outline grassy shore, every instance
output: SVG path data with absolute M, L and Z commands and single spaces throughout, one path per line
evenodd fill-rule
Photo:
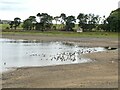
M 9 24 L 0 24 L 0 28 L 3 32 L 0 33 L 1 34 L 13 34 L 20 35 L 18 34 L 23 35 L 27 35 L 25 34 L 30 35 L 39 35 L 52 36 L 56 36 L 60 37 L 58 36 L 63 37 L 63 36 L 66 37 L 91 37 L 100 38 L 98 37 L 102 38 L 100 37 L 105 38 L 118 38 L 118 33 L 116 32 L 84 32 L 80 33 L 74 32 L 60 31 L 59 30 L 61 28 L 61 24 L 56 25 L 55 23 L 54 26 L 56 26 L 58 30 L 52 30 L 46 31 L 44 32 L 32 30 L 29 31 L 25 30 L 22 29 L 22 22 L 19 27 L 18 26 L 17 30 L 12 29 L 14 30 L 8 29 L 10 30 L 6 30 L 5 31 L 6 27 L 9 27 Z M 78 27 L 78 25 L 76 24 L 74 29 L 76 30 Z
M 98 37 L 107 38 L 118 38 L 118 33 L 112 32 L 81 32 L 83 33 L 72 32 L 58 31 L 47 31 L 43 32 L 39 31 L 23 31 L 25 32 L 21 31 L 15 30 L 17 31 L 11 32 L 1 32 L 1 34 L 8 34 L 12 35 L 10 34 L 20 35 L 18 34 L 23 35 L 41 35 L 50 36 L 63 37 L 63 36 L 66 37 L 91 37 L 100 38 Z

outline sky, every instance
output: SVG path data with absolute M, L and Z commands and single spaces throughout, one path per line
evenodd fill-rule
M 95 15 L 99 15 L 101 16 L 106 15 L 104 16 L 108 17 L 111 11 L 116 9 L 118 8 L 118 4 L 119 0 L 0 0 L 0 19 L 5 20 L 14 20 L 15 17 L 20 17 L 22 21 L 23 20 L 27 19 L 30 16 L 36 16 L 38 12 L 39 13 L 47 13 L 53 16 L 58 16 L 62 13 L 65 13 L 67 16 L 72 15 L 76 16 L 77 17 L 79 13 L 86 13 L 84 14 L 94 13 Z

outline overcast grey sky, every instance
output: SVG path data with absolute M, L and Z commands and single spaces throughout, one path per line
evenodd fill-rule
M 53 16 L 58 16 L 62 13 L 65 13 L 68 17 L 68 15 L 72 15 L 76 16 L 80 13 L 84 13 L 88 14 L 89 13 L 93 13 L 97 15 L 104 16 L 102 15 L 108 16 L 112 10 L 114 10 L 118 8 L 118 4 L 119 0 L 0 0 L 0 19 L 3 19 L 12 20 L 16 17 L 20 17 L 23 20 L 27 18 L 31 15 L 35 15 L 34 16 L 38 13 L 47 13 Z

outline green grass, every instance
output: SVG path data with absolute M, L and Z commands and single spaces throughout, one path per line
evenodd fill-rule
M 10 26 L 8 25 L 10 24 L 0 24 L 0 29 L 5 29 Z
M 74 32 L 70 32 L 56 31 L 47 31 L 43 32 L 37 31 L 25 31 L 23 32 L 2 32 L 2 34 L 9 34 L 24 35 L 38 35 L 49 36 L 64 37 L 88 37 L 103 38 L 118 38 L 118 33 L 110 32 L 84 32 L 80 33 Z
M 67 37 L 98 37 L 99 39 L 99 37 L 103 38 L 101 37 L 106 38 L 110 38 L 108 37 L 112 38 L 110 37 L 114 38 L 118 38 L 118 33 L 110 32 L 81 32 L 83 33 L 71 32 L 59 31 L 55 30 L 57 31 L 53 30 L 55 31 L 47 31 L 43 32 L 31 30 L 32 31 L 23 31 L 22 28 L 22 24 L 20 24 L 20 26 L 16 29 L 18 30 L 5 30 L 7 26 L 8 28 L 9 26 L 9 24 L 0 24 L 0 29 L 4 29 L 2 30 L 6 32 L 1 32 L 4 34 L 16 34 L 20 35 L 18 34 L 23 35 L 42 35 L 51 36 L 55 36 L 64 37 L 62 36 Z M 57 29 L 60 29 L 62 26 L 62 24 L 57 24 L 59 25 L 54 24 L 55 27 L 56 25 Z M 76 24 L 74 29 L 77 29 L 78 25 Z
M 65 25 L 59 24 L 55 25 L 57 24 L 52 25 L 57 27 L 56 28 L 56 29 L 60 29 Z M 75 24 L 75 27 L 72 29 L 77 29 L 78 28 L 78 24 Z
M 10 25 L 8 24 L 0 24 L 0 29 L 6 29 L 8 26 L 10 29 Z M 19 27 L 16 28 L 18 29 L 22 29 L 22 22 Z
M 0 29 L 7 29 L 5 28 L 10 27 L 9 24 L 0 24 Z M 56 24 L 58 25 L 54 24 L 53 26 L 56 26 L 57 29 L 60 29 L 64 26 L 61 24 Z M 22 24 L 23 24 L 22 22 L 19 27 L 16 28 L 18 29 L 22 29 Z M 79 28 L 78 27 L 77 23 L 74 28 L 75 29 Z

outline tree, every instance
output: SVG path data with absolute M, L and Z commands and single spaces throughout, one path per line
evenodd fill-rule
M 13 28 L 14 22 L 15 21 L 11 21 L 9 24 L 11 29 Z
M 21 19 L 17 17 L 15 18 L 14 19 L 14 25 L 15 31 L 16 29 L 20 24 L 21 22 L 20 21 Z
M 30 16 L 29 18 L 32 24 L 32 29 L 34 30 L 36 23 L 37 23 L 36 18 L 35 16 Z
M 41 14 L 39 13 L 38 12 L 37 17 L 39 17 L 40 21 L 39 24 L 41 21 Z
M 40 17 L 40 22 L 41 23 L 37 24 L 38 25 L 36 26 L 41 25 L 39 29 L 38 27 L 36 28 L 42 31 L 46 30 L 51 28 L 52 24 L 53 17 L 47 14 L 48 13 L 43 13 L 39 14 L 39 13 L 36 15 Z
M 58 19 L 61 17 L 57 16 L 55 17 L 54 18 L 54 19 L 56 23 L 56 30 L 57 28 L 57 22 L 61 21 Z
M 80 27 L 84 30 L 82 31 L 92 31 L 93 28 L 97 28 L 100 21 L 100 19 L 99 15 L 90 14 L 86 14 L 80 13 L 77 18 L 79 21 L 79 25 L 78 23 L 79 27 Z
M 75 28 L 75 23 L 76 21 L 75 16 L 71 16 L 73 15 L 66 17 L 66 26 L 65 27 L 66 31 L 73 31 L 74 26 Z
M 79 22 L 78 26 L 84 29 L 83 30 L 84 32 L 87 27 L 86 24 L 87 26 L 87 21 L 88 17 L 87 13 L 86 15 L 82 13 L 80 13 L 77 18 L 79 21 Z
M 54 17 L 55 22 L 56 20 L 56 24 L 57 26 L 57 22 L 58 22 L 60 17 L 59 16 L 55 16 L 57 17 Z
M 105 14 L 102 18 L 101 16 L 101 24 L 99 24 L 97 28 L 99 29 L 97 30 L 101 30 L 101 29 L 105 31 L 106 31 L 110 30 L 108 28 L 108 23 L 106 19 Z
M 2 20 L 0 18 L 0 24 L 2 24 Z
M 36 19 L 36 17 L 34 16 L 29 16 L 29 18 L 24 21 L 23 24 L 23 28 L 28 30 L 32 30 L 33 29 L 34 30 L 37 22 Z
M 119 31 L 120 27 L 120 8 L 117 9 L 111 12 L 109 16 L 106 20 L 107 20 L 109 29 L 106 31 L 119 32 L 120 30 Z
M 60 18 L 61 16 L 61 21 L 62 27 L 63 29 L 65 24 L 66 18 L 66 14 L 62 13 L 61 12 Z
M 94 14 L 88 14 L 88 30 L 91 31 L 92 31 L 92 29 L 96 27 L 96 18 Z
M 30 30 L 32 29 L 32 24 L 31 19 L 27 18 L 29 19 L 26 19 L 23 23 L 23 27 L 22 25 L 23 29 Z

